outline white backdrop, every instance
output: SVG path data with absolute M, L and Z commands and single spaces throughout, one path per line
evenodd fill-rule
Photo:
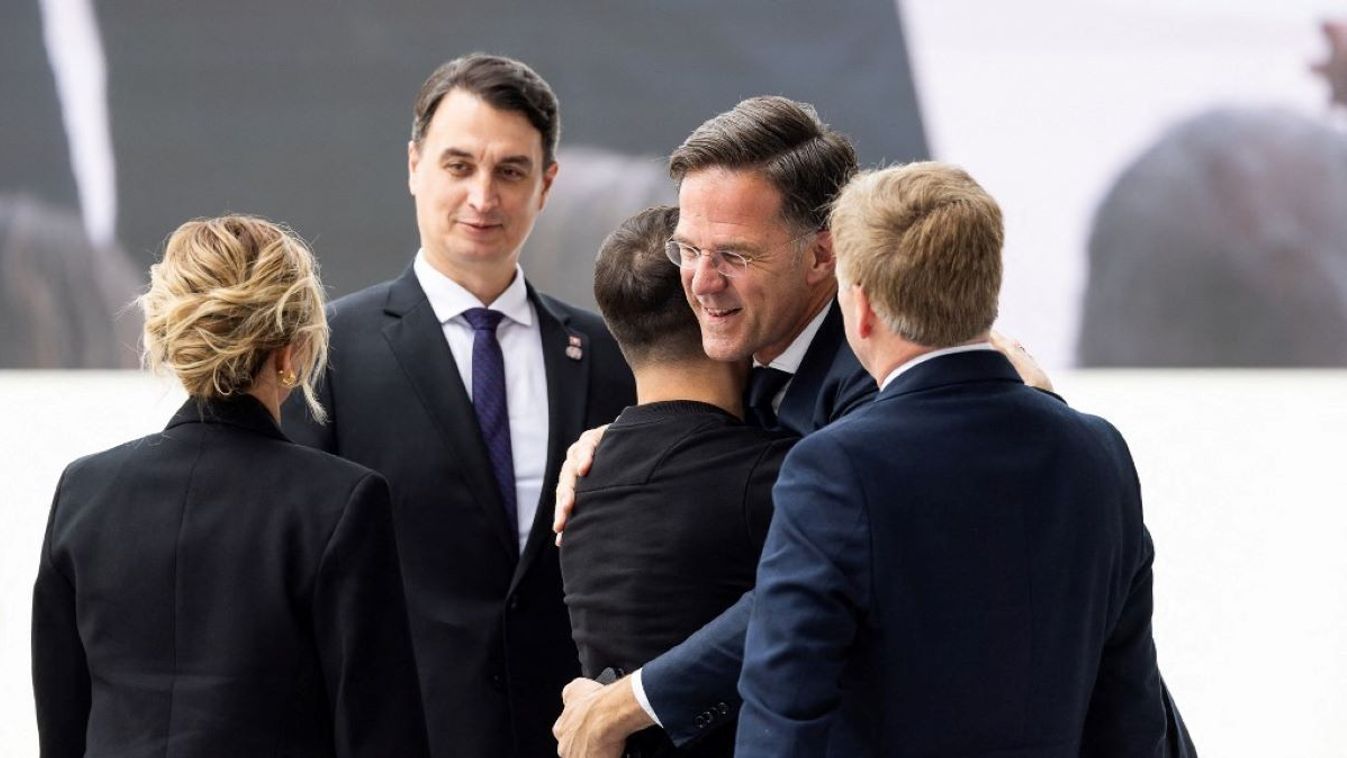
M 1057 376 L 1057 385 L 1076 408 L 1105 415 L 1121 429 L 1132 447 L 1142 481 L 1148 522 L 1157 547 L 1155 631 L 1163 670 L 1203 755 L 1227 758 L 1285 756 L 1330 758 L 1347 752 L 1347 562 L 1347 516 L 1341 484 L 1347 429 L 1347 372 L 1079 372 Z M 36 756 L 36 738 L 29 679 L 29 610 L 31 588 L 50 499 L 61 470 L 69 460 L 160 428 L 181 401 L 180 390 L 134 372 L 0 372 L 0 482 L 4 482 L 0 511 L 0 756 Z

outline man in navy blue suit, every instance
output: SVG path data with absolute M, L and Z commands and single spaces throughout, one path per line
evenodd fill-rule
M 881 387 L 876 401 L 802 440 L 789 455 L 773 493 L 776 510 L 762 558 L 745 649 L 737 756 L 990 755 L 1005 756 L 1164 755 L 1168 740 L 1166 706 L 1151 632 L 1153 548 L 1143 523 L 1138 480 L 1124 440 L 1112 426 L 1024 385 L 1009 361 L 988 344 L 1001 282 L 1002 218 L 995 201 L 957 167 L 920 162 L 861 176 L 842 191 L 831 220 L 845 333 L 859 361 Z
M 839 312 L 828 207 L 858 167 L 850 140 L 821 121 L 811 106 L 782 97 L 752 97 L 701 124 L 669 158 L 670 173 L 679 186 L 680 217 L 666 253 L 681 268 L 686 297 L 700 324 L 704 351 L 713 359 L 754 363 L 745 403 L 747 423 L 804 436 L 864 405 L 875 395 L 875 384 L 846 345 Z M 680 748 L 701 741 L 732 721 L 739 702 L 736 689 L 752 593 L 683 642 L 654 659 L 635 672 L 604 689 L 589 679 L 578 679 L 565 690 L 566 709 L 554 728 L 567 757 L 618 755 L 628 733 L 657 723 Z M 559 479 L 556 528 L 559 532 L 574 501 L 574 473 L 598 443 L 592 430 L 575 446 Z M 1029 361 L 1024 370 L 1044 385 L 1047 379 Z
M 701 124 L 670 157 L 670 172 L 679 186 L 680 219 L 666 249 L 672 265 L 681 267 L 683 288 L 701 329 L 703 350 L 714 360 L 754 364 L 745 401 L 746 420 L 752 425 L 804 435 L 866 402 L 874 395 L 875 385 L 846 346 L 838 309 L 827 209 L 836 194 L 856 170 L 856 155 L 847 138 L 823 124 L 811 106 L 775 96 L 751 98 Z M 616 755 L 628 733 L 652 724 L 662 725 L 676 745 L 700 740 L 732 720 L 737 702 L 735 687 L 751 598 L 747 596 L 693 637 L 602 692 L 591 680 L 577 680 L 565 692 L 567 711 L 554 729 L 568 756 Z M 563 469 L 558 490 L 559 528 L 573 500 L 572 479 Z

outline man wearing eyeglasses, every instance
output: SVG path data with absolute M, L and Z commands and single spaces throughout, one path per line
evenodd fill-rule
M 728 361 L 754 360 L 747 407 L 750 419 L 767 428 L 783 428 L 803 436 L 847 412 L 876 392 L 844 341 L 839 312 L 832 304 L 836 293 L 832 245 L 825 218 L 832 198 L 856 170 L 856 155 L 848 139 L 821 123 L 811 108 L 780 97 L 761 97 L 743 101 L 736 108 L 703 124 L 671 155 L 670 172 L 679 186 L 680 222 L 669 244 L 670 258 L 682 267 L 685 291 L 702 328 L 704 349 L 711 358 Z
M 855 151 L 847 138 L 823 124 L 812 107 L 780 96 L 753 97 L 700 125 L 669 158 L 670 174 L 679 187 L 680 218 L 665 253 L 682 271 L 682 286 L 701 327 L 703 350 L 714 360 L 753 362 L 744 404 L 747 422 L 804 436 L 855 409 L 875 396 L 876 385 L 847 346 L 836 298 L 835 260 L 826 218 L 834 197 L 858 169 Z M 733 720 L 740 702 L 736 689 L 752 592 L 688 639 L 607 688 L 587 679 L 576 679 L 563 693 L 566 709 L 554 728 L 563 756 L 618 756 L 626 736 L 653 723 L 662 726 L 675 745 L 690 746 Z M 596 429 L 576 444 L 559 481 L 556 530 L 560 532 L 574 504 L 575 472 L 585 473 L 601 431 Z M 1029 384 L 1047 386 L 1047 380 L 1030 361 L 1020 369 Z
M 703 350 L 714 360 L 753 362 L 745 406 L 747 420 L 760 426 L 806 435 L 872 398 L 877 387 L 846 345 L 840 314 L 834 301 L 837 289 L 827 215 L 831 200 L 857 169 L 855 152 L 847 138 L 823 124 L 811 107 L 779 96 L 750 98 L 699 126 L 670 157 L 670 173 L 679 186 L 680 217 L 666 251 L 672 263 L 681 267 L 685 295 L 700 323 Z M 732 720 L 739 704 L 736 688 L 751 594 L 680 645 L 605 690 L 589 680 L 576 680 L 566 690 L 567 709 L 555 728 L 563 755 L 619 755 L 626 735 L 657 722 L 678 746 L 692 743 Z M 563 473 L 557 504 L 573 505 L 572 478 Z

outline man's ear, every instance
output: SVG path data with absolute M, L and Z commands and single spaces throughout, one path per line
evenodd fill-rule
M 416 196 L 415 177 L 415 173 L 420 157 L 418 146 L 414 140 L 409 140 L 407 148 L 408 152 L 408 188 L 411 195 Z
M 558 169 L 558 163 L 554 160 L 545 170 L 542 177 L 542 189 L 539 202 L 539 210 L 543 209 L 549 196 L 550 189 L 555 179 Z
M 877 316 L 874 311 L 868 295 L 859 285 L 854 283 L 849 285 L 852 289 L 853 309 L 855 328 L 858 336 L 864 339 L 870 338 L 874 332 Z
M 809 285 L 816 285 L 834 277 L 836 262 L 830 230 L 822 229 L 815 233 L 809 247 L 806 251 L 804 259 L 807 267 L 806 280 Z

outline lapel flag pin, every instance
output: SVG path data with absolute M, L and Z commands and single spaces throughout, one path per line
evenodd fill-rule
M 565 354 L 571 359 L 577 361 L 581 359 L 583 354 L 581 348 L 575 345 L 571 345 L 566 348 Z

